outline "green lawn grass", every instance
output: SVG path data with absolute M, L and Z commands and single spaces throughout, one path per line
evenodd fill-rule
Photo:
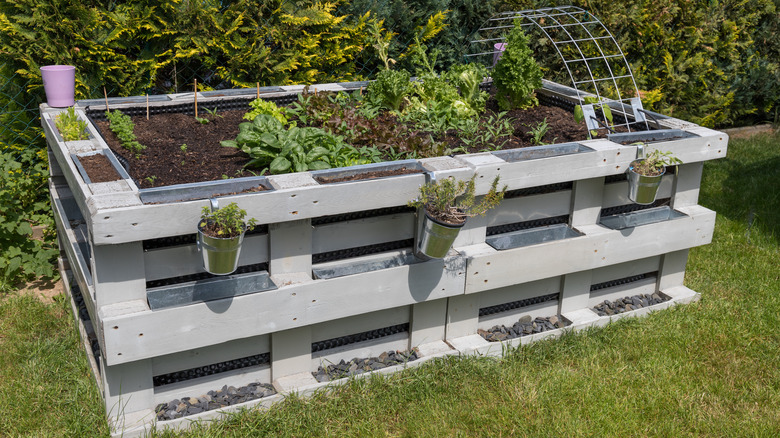
M 780 436 L 780 189 L 780 134 L 730 142 L 728 158 L 705 164 L 700 203 L 718 212 L 713 243 L 691 250 L 685 284 L 703 295 L 699 303 L 672 308 L 640 319 L 632 319 L 520 348 L 500 360 L 485 358 L 443 358 L 394 375 L 353 381 L 328 393 L 306 399 L 291 397 L 264 412 L 245 411 L 208 427 L 197 426 L 185 433 L 161 432 L 155 436 L 205 437 L 286 436 L 463 436 L 506 437 L 523 436 Z M 0 429 L 0 436 L 100 436 L 108 433 L 99 399 L 64 302 L 46 305 L 27 297 L 12 297 L 0 303 Z

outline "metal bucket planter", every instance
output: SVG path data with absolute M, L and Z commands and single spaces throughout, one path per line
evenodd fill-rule
M 634 171 L 634 163 L 632 163 L 627 172 L 629 187 L 629 198 L 632 202 L 643 205 L 652 204 L 656 199 L 657 190 L 660 185 L 663 176 L 666 172 L 666 167 L 660 175 L 650 176 L 642 175 Z
M 201 254 L 204 268 L 208 273 L 215 275 L 227 275 L 233 273 L 237 269 L 241 247 L 246 227 L 239 236 L 228 238 L 218 238 L 207 235 L 203 231 L 203 223 L 198 225 L 198 237 L 197 244 L 198 250 Z
M 443 223 L 432 218 L 426 211 L 417 245 L 417 254 L 421 254 L 427 257 L 440 259 L 446 255 L 465 223 L 456 225 Z

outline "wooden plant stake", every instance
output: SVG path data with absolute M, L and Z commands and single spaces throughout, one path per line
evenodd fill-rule
M 194 96 L 194 102 L 195 118 L 198 118 L 198 112 L 197 93 L 197 79 L 195 79 L 194 82 L 194 91 L 195 89 Z
M 260 98 L 259 83 L 259 82 L 256 83 L 257 91 L 257 96 L 256 96 L 258 100 Z
M 149 96 L 147 92 L 146 97 L 146 120 L 149 120 Z
M 106 107 L 106 111 L 109 111 L 109 106 L 108 101 L 107 94 L 105 86 L 103 88 L 105 101 Z

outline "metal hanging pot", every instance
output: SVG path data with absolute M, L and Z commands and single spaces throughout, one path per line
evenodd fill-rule
M 417 245 L 417 253 L 431 258 L 435 258 L 439 259 L 445 256 L 453 244 L 465 222 L 457 225 L 449 224 L 440 222 L 432 218 L 426 211 Z
M 628 183 L 629 187 L 629 198 L 632 202 L 643 205 L 651 204 L 655 202 L 658 188 L 659 187 L 663 176 L 666 172 L 666 167 L 661 174 L 653 176 L 642 175 L 634 171 L 634 164 L 639 162 L 636 161 L 631 163 L 627 172 Z
M 198 227 L 198 237 L 197 244 L 198 250 L 201 254 L 204 268 L 208 273 L 216 275 L 227 275 L 233 273 L 237 269 L 241 247 L 246 229 L 244 225 L 242 233 L 238 236 L 230 238 L 220 238 L 209 236 L 203 232 L 203 228 L 207 223 L 201 222 Z

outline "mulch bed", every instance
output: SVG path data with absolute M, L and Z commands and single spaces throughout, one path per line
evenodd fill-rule
M 107 121 L 95 121 L 97 126 L 111 149 L 129 163 L 128 172 L 141 188 L 145 188 L 256 175 L 259 170 L 244 168 L 250 158 L 238 149 L 221 147 L 220 140 L 234 140 L 238 133 L 238 124 L 244 122 L 244 110 L 219 111 L 218 115 L 199 114 L 210 121 L 202 125 L 193 116 L 167 113 L 151 116 L 148 121 L 145 116 L 131 117 L 136 126 L 134 132 L 139 142 L 148 147 L 138 157 L 122 148 L 116 136 L 111 132 Z M 586 140 L 587 136 L 584 124 L 576 124 L 571 113 L 558 107 L 541 105 L 528 110 L 516 110 L 508 112 L 507 116 L 513 120 L 513 135 L 507 139 L 502 149 L 510 149 L 534 146 L 529 130 L 546 120 L 550 128 L 541 141 L 546 144 L 561 143 Z M 479 152 L 483 147 L 467 147 L 453 130 L 434 140 L 446 142 L 450 148 L 464 147 L 469 152 Z M 483 121 L 499 112 L 495 100 L 491 98 L 488 102 L 486 113 L 482 117 Z M 380 122 L 394 127 L 400 123 L 391 115 L 382 115 Z M 404 135 L 399 135 L 398 141 L 405 141 Z M 398 149 L 404 150 L 402 144 Z

